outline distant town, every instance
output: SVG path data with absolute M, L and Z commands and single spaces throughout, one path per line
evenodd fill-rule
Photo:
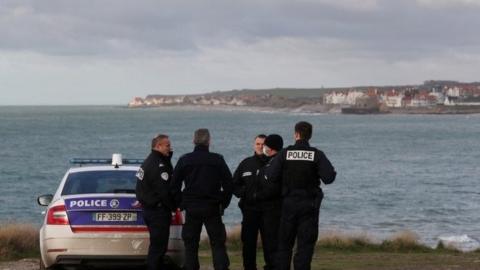
M 370 86 L 366 87 L 302 89 L 298 88 L 281 88 L 256 90 L 250 89 L 226 91 L 219 91 L 210 93 L 193 95 L 149 95 L 145 98 L 137 97 L 127 104 L 129 108 L 149 107 L 182 106 L 218 106 L 273 109 L 303 112 L 340 113 L 366 114 L 375 113 L 406 113 L 451 114 L 480 113 L 480 82 L 466 83 L 451 81 L 432 81 L 426 81 L 421 85 L 395 86 Z

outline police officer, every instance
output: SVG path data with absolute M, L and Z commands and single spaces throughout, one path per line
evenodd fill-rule
M 246 201 L 246 194 L 249 194 L 253 186 L 256 175 L 257 170 L 266 165 L 268 159 L 263 152 L 263 148 L 266 135 L 264 134 L 260 134 L 255 137 L 253 144 L 254 154 L 248 157 L 241 161 L 234 173 L 233 178 L 234 189 L 233 192 L 235 196 L 239 198 L 239 206 L 243 211 Z
M 235 191 L 235 195 L 240 198 L 239 205 L 242 211 L 243 218 L 242 223 L 241 237 L 243 246 L 242 252 L 244 269 L 247 270 L 252 269 L 256 270 L 256 263 L 257 243 L 258 233 L 260 233 L 263 247 L 265 264 L 264 269 L 273 269 L 274 255 L 277 245 L 277 239 L 280 210 L 280 195 L 279 188 L 275 188 L 269 181 L 265 181 L 264 174 L 264 169 L 270 158 L 274 156 L 283 146 L 283 139 L 278 135 L 274 134 L 267 137 L 264 135 L 259 135 L 255 138 L 254 147 L 255 151 L 254 155 L 243 160 L 238 167 L 234 175 Z
M 257 177 L 258 189 L 256 197 L 261 214 L 260 223 L 260 231 L 263 249 L 265 263 L 264 270 L 276 269 L 275 264 L 276 254 L 278 246 L 278 236 L 281 212 L 281 183 L 269 181 L 268 177 L 266 177 L 266 172 L 277 155 L 278 152 L 282 150 L 283 146 L 283 141 L 282 137 L 276 134 L 272 134 L 266 137 L 264 145 L 264 153 L 269 158 L 269 162 L 259 170 Z
M 151 140 L 152 151 L 144 161 L 136 175 L 137 179 L 136 190 L 136 195 L 143 208 L 143 216 L 150 234 L 150 242 L 147 259 L 147 270 L 153 270 L 164 269 L 163 263 L 168 244 L 171 219 L 171 213 L 174 209 L 174 204 L 173 200 L 170 196 L 169 189 L 173 168 L 171 162 L 172 153 L 171 150 L 171 145 L 168 135 L 160 134 Z
M 201 231 L 204 224 L 211 243 L 214 270 L 226 270 L 229 266 L 229 260 L 226 250 L 226 232 L 222 217 L 224 209 L 228 207 L 232 196 L 233 186 L 231 173 L 222 156 L 218 154 L 209 152 L 210 136 L 208 129 L 197 129 L 194 134 L 194 141 L 195 147 L 193 152 L 183 155 L 178 161 L 173 174 L 173 179 L 171 185 L 172 189 L 172 193 L 181 209 L 185 209 L 186 217 L 182 232 L 182 237 L 184 241 L 186 258 L 185 265 L 185 270 L 198 270 L 200 266 L 198 259 L 198 251 Z M 182 182 L 185 188 L 182 191 Z
M 267 170 L 267 178 L 273 181 L 280 181 L 282 185 L 282 194 L 283 198 L 279 232 L 279 244 L 277 254 L 277 269 L 284 270 L 290 269 L 293 245 L 297 240 L 297 246 L 294 261 L 294 270 L 310 269 L 314 249 L 318 236 L 319 211 L 323 193 L 320 187 L 320 180 L 327 185 L 335 181 L 336 171 L 323 152 L 309 145 L 309 140 L 312 135 L 312 124 L 302 121 L 295 124 L 295 144 L 288 147 L 280 152 Z
M 256 264 L 257 242 L 258 232 L 260 228 L 260 213 L 257 208 L 254 198 L 254 194 L 256 194 L 257 182 L 256 183 L 257 172 L 269 161 L 263 152 L 263 147 L 266 135 L 260 134 L 255 137 L 253 146 L 254 152 L 253 156 L 248 157 L 241 161 L 233 175 L 234 191 L 234 195 L 240 199 L 238 204 L 242 213 L 242 223 L 241 232 L 243 264 L 245 270 L 256 270 Z

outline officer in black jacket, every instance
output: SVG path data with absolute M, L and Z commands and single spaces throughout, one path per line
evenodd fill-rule
M 258 220 L 263 249 L 265 265 L 263 270 L 268 270 L 275 269 L 276 252 L 278 247 L 278 235 L 281 211 L 281 184 L 278 182 L 272 182 L 266 176 L 266 172 L 277 155 L 278 152 L 282 150 L 283 146 L 283 141 L 282 137 L 276 134 L 272 134 L 267 136 L 264 143 L 264 152 L 269 159 L 269 162 L 263 167 L 259 169 L 256 179 L 257 184 L 256 193 L 254 196 L 257 206 Z
M 185 265 L 185 270 L 198 270 L 200 266 L 198 259 L 198 251 L 201 231 L 204 224 L 211 243 L 214 270 L 226 270 L 229 266 L 229 260 L 226 250 L 226 232 L 222 217 L 224 209 L 228 207 L 232 196 L 233 186 L 231 173 L 222 156 L 218 154 L 209 152 L 210 136 L 208 129 L 199 129 L 195 131 L 194 140 L 195 148 L 193 152 L 183 155 L 178 161 L 173 174 L 173 179 L 171 185 L 172 189 L 172 193 L 181 209 L 185 209 L 186 215 L 186 220 L 182 232 L 182 237 L 184 241 L 186 258 Z M 185 188 L 182 191 L 182 182 Z
M 255 180 L 257 171 L 261 168 L 266 165 L 268 161 L 268 157 L 263 153 L 263 148 L 266 135 L 260 134 L 255 137 L 253 146 L 254 150 L 253 156 L 248 157 L 241 161 L 234 173 L 233 178 L 234 189 L 233 191 L 234 195 L 240 199 L 238 204 L 241 210 L 248 208 L 248 209 L 252 208 L 251 201 L 247 201 L 247 194 L 253 194 L 252 190 L 254 187 Z
M 273 181 L 279 181 L 282 185 L 282 195 L 283 199 L 279 232 L 279 244 L 277 254 L 277 262 L 276 269 L 285 270 L 290 269 L 292 250 L 296 239 L 297 247 L 294 259 L 294 270 L 309 270 L 318 234 L 319 211 L 323 193 L 320 187 L 320 180 L 327 185 L 335 181 L 336 171 L 323 152 L 309 145 L 309 140 L 312 134 L 312 124 L 302 121 L 295 124 L 295 145 L 290 146 L 280 152 L 267 170 L 266 177 Z
M 253 146 L 254 150 L 253 156 L 248 157 L 241 161 L 233 175 L 234 195 L 240 199 L 239 204 L 242 214 L 242 225 L 241 229 L 242 251 L 244 269 L 247 270 L 256 269 L 257 238 L 260 227 L 260 216 L 261 212 L 257 211 L 258 207 L 254 198 L 256 196 L 257 182 L 257 175 L 260 169 L 266 165 L 268 161 L 268 157 L 263 152 L 263 148 L 266 135 L 260 134 L 255 137 Z
M 171 162 L 171 158 L 172 154 L 170 141 L 168 136 L 163 134 L 158 134 L 152 141 L 152 151 L 144 161 L 136 175 L 137 179 L 136 190 L 136 195 L 143 208 L 143 217 L 150 234 L 150 242 L 147 259 L 147 270 L 154 270 L 163 269 L 164 256 L 167 250 L 169 237 L 171 218 L 171 213 L 174 209 L 174 202 L 169 193 L 169 187 L 172 175 L 173 168 Z

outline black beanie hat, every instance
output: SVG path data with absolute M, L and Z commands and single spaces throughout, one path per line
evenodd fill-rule
M 272 134 L 267 136 L 264 142 L 265 145 L 274 150 L 279 151 L 283 148 L 283 140 L 281 136 L 277 134 Z

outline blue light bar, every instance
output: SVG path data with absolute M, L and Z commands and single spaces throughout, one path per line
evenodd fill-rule
M 109 159 L 102 159 L 84 158 L 73 158 L 68 161 L 72 164 L 111 164 L 112 160 L 111 158 Z
M 91 158 L 73 158 L 69 160 L 70 164 L 78 164 L 82 165 L 83 164 L 105 164 L 112 165 L 112 158 L 107 159 Z M 144 160 L 142 159 L 122 159 L 122 163 L 125 164 L 142 164 Z
M 125 164 L 142 164 L 144 161 L 144 159 L 122 159 L 122 163 Z

